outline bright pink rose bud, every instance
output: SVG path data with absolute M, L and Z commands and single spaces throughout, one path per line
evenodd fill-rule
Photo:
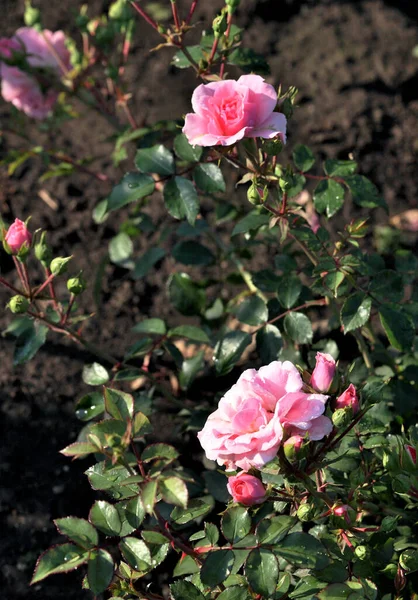
M 417 452 L 415 448 L 413 446 L 406 444 L 404 447 L 406 452 L 407 452 L 411 459 L 414 464 L 417 464 Z
M 262 482 L 257 477 L 250 475 L 243 471 L 236 476 L 229 477 L 228 481 L 227 488 L 234 501 L 242 504 L 248 506 L 261 503 L 265 500 L 266 492 Z
M 333 508 L 332 509 L 332 514 L 337 517 L 343 518 L 347 523 L 347 524 L 351 524 L 352 522 L 352 515 L 354 518 L 354 512 L 352 508 L 348 505 L 340 505 Z
M 298 435 L 294 435 L 289 438 L 284 442 L 283 446 L 285 455 L 288 460 L 292 461 L 297 459 L 303 444 L 304 440 L 302 436 Z
M 327 392 L 332 384 L 336 369 L 336 363 L 332 356 L 328 354 L 318 352 L 316 355 L 316 365 L 312 374 L 310 384 L 316 391 L 323 392 Z
M 263 78 L 257 75 L 251 74 L 241 76 L 237 81 L 233 80 L 214 81 L 207 84 L 202 84 L 196 88 L 192 96 L 192 105 L 194 113 L 186 114 L 183 132 L 191 145 L 210 146 L 216 145 L 229 146 L 246 137 L 271 139 L 278 138 L 284 143 L 286 139 L 286 118 L 284 114 L 278 112 L 274 112 L 277 105 L 277 92 L 273 86 L 265 82 Z
M 335 404 L 335 410 L 350 407 L 354 416 L 359 410 L 359 402 L 357 392 L 355 386 L 351 383 L 348 388 L 336 399 Z
M 14 223 L 10 226 L 5 237 L 5 241 L 9 247 L 13 254 L 18 254 L 22 247 L 25 245 L 29 247 L 32 241 L 32 235 L 28 230 L 24 222 L 18 219 L 15 219 Z

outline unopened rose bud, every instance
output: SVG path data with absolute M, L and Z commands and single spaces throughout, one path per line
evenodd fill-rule
M 367 556 L 367 547 L 363 545 L 360 545 L 355 548 L 355 554 L 359 560 L 364 560 Z
M 81 271 L 80 274 L 76 277 L 72 278 L 67 281 L 67 287 L 68 291 L 74 295 L 78 295 L 82 293 L 86 288 L 87 284 L 84 278 L 83 277 Z
M 332 415 L 332 422 L 335 427 L 339 429 L 348 426 L 352 421 L 352 412 L 350 408 L 343 409 L 337 409 Z
M 343 505 L 336 506 L 332 508 L 332 514 L 336 517 L 343 518 L 348 525 L 352 524 L 355 519 L 355 513 L 352 508 L 348 505 L 345 504 Z
M 359 410 L 359 401 L 356 388 L 353 384 L 350 384 L 348 388 L 336 399 L 335 404 L 335 408 L 338 409 L 347 408 L 347 407 L 351 408 L 352 414 L 355 415 Z
M 317 392 L 327 392 L 331 386 L 336 370 L 336 363 L 332 356 L 328 354 L 318 352 L 316 355 L 316 364 L 312 374 L 310 384 Z
M 300 521 L 305 522 L 306 522 L 310 521 L 313 517 L 315 510 L 311 505 L 307 504 L 304 504 L 300 505 L 297 511 L 297 516 Z
M 128 0 L 117 0 L 111 4 L 109 8 L 108 15 L 110 19 L 118 20 L 123 21 L 127 21 L 132 17 L 132 13 L 131 8 L 127 1 Z
M 36 27 L 41 25 L 41 14 L 40 10 L 33 7 L 30 0 L 25 0 L 24 22 L 27 27 Z
M 291 462 L 303 457 L 301 455 L 301 451 L 303 444 L 303 438 L 299 435 L 294 435 L 289 438 L 285 441 L 283 445 L 284 453 L 287 459 Z
M 52 252 L 50 246 L 46 242 L 46 231 L 42 232 L 40 240 L 35 244 L 34 248 L 35 256 L 41 263 L 45 268 L 49 268 L 52 258 Z
M 15 219 L 14 223 L 9 228 L 4 239 L 6 244 L 4 248 L 14 255 L 17 255 L 29 250 L 32 240 L 32 234 L 28 230 L 25 223 L 19 219 Z
M 66 272 L 67 271 L 68 263 L 72 258 L 72 256 L 68 257 L 58 257 L 52 260 L 50 266 L 51 273 L 57 276 L 62 274 Z
M 227 22 L 226 15 L 227 14 L 223 13 L 219 15 L 213 20 L 212 26 L 215 38 L 218 38 L 222 36 L 225 32 L 227 28 Z
M 227 488 L 234 501 L 244 505 L 249 506 L 262 503 L 265 499 L 266 495 L 266 491 L 261 481 L 256 477 L 245 472 L 241 472 L 236 476 L 232 476 L 228 478 Z
M 16 295 L 12 297 L 7 305 L 11 312 L 15 314 L 21 314 L 26 312 L 29 306 L 29 300 L 25 297 L 20 295 Z
M 233 14 L 236 10 L 238 7 L 240 3 L 240 0 L 225 0 L 226 5 L 228 9 L 229 14 Z
M 247 191 L 247 198 L 250 203 L 254 205 L 258 205 L 260 204 L 262 200 L 262 195 L 261 197 L 259 189 L 257 186 L 255 182 L 253 182 L 250 186 Z
M 406 453 L 409 457 L 414 465 L 418 464 L 417 463 L 417 453 L 416 448 L 410 445 L 406 444 L 404 447 Z

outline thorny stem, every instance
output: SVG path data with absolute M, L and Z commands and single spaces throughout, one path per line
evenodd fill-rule
M 300 306 L 289 309 L 258 327 L 255 331 L 252 332 L 252 335 L 256 334 L 260 330 L 268 325 L 273 323 L 281 319 L 287 315 L 287 314 L 313 306 L 325 306 L 327 303 L 325 298 L 320 299 L 308 301 Z
M 177 4 L 176 5 L 176 0 L 170 0 L 173 17 L 175 26 L 177 31 L 180 31 L 181 26 L 180 21 Z
M 65 326 L 68 320 L 74 303 L 76 296 L 73 294 L 71 294 L 67 309 L 65 314 L 62 318 L 61 323 L 64 327 Z
M 203 562 L 199 555 L 195 551 L 193 548 L 185 544 L 179 539 L 174 537 L 169 530 L 169 524 L 162 516 L 159 512 L 157 508 L 154 507 L 154 513 L 160 526 L 161 533 L 171 542 L 172 547 L 176 547 L 186 554 L 190 556 L 200 564 Z
M 225 41 L 227 41 L 229 37 L 232 25 L 232 13 L 228 13 L 227 22 L 227 28 L 225 34 Z M 226 62 L 226 55 L 224 54 L 222 58 L 222 60 L 219 73 L 220 79 L 223 79 L 224 75 L 225 68 Z
M 46 286 L 47 286 L 51 283 L 55 276 L 54 274 L 50 273 L 48 277 L 46 279 L 34 292 L 32 296 L 33 299 L 37 297 L 40 293 L 40 292 L 44 290 Z
M 149 16 L 136 2 L 132 1 L 131 0 L 131 4 L 134 9 L 142 16 L 147 23 L 157 31 L 159 30 L 159 27 L 156 21 Z
M 12 291 L 16 294 L 29 298 L 29 296 L 25 291 L 21 290 L 20 290 L 11 284 L 6 280 L 4 278 L 0 277 L 0 284 L 3 285 Z
M 29 298 L 31 297 L 31 291 L 23 271 L 22 265 L 18 259 L 14 256 L 13 255 L 13 260 L 20 280 Z
M 47 277 L 47 279 L 50 279 L 49 284 L 48 283 L 51 299 L 52 297 L 53 305 L 54 309 L 59 313 L 61 312 L 60 310 L 60 306 L 57 300 L 55 289 L 53 281 L 53 278 L 51 278 L 51 273 L 50 269 L 47 266 L 45 269 L 45 273 Z
M 109 182 L 109 177 L 105 174 L 101 173 L 97 173 L 91 170 L 70 157 L 66 155 L 62 155 L 61 153 L 54 153 L 50 151 L 46 151 L 49 155 L 63 162 L 70 164 L 80 171 L 91 176 L 100 181 L 105 182 Z

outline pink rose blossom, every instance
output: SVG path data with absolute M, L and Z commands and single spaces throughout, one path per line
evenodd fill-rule
M 404 446 L 405 450 L 411 459 L 414 464 L 417 464 L 417 452 L 415 448 L 412 446 L 407 444 Z
M 274 458 L 282 441 L 284 428 L 288 435 L 304 435 L 308 432 L 310 440 L 318 440 L 329 434 L 332 428 L 331 420 L 323 415 L 328 396 L 317 394 L 307 394 L 302 391 L 303 384 L 301 376 L 295 366 L 289 362 L 275 361 L 257 370 L 248 368 L 240 377 L 237 383 L 221 398 L 217 410 L 210 415 L 202 431 L 198 433 L 199 440 L 208 458 L 226 466 L 227 470 L 233 470 L 238 467 L 247 472 L 252 466 L 259 468 Z
M 359 411 L 359 402 L 357 392 L 355 386 L 351 383 L 348 388 L 336 399 L 335 404 L 335 410 L 344 408 L 349 407 L 352 409 L 352 413 L 355 414 Z
M 332 356 L 328 354 L 318 352 L 316 355 L 316 365 L 312 374 L 310 382 L 312 387 L 316 390 L 322 392 L 327 392 L 330 387 L 336 371 L 336 363 Z
M 32 235 L 28 230 L 24 222 L 18 219 L 15 219 L 14 223 L 10 226 L 5 237 L 5 241 L 11 250 L 13 254 L 17 254 L 20 250 L 25 244 L 29 247 L 32 241 Z
M 277 104 L 277 94 L 273 86 L 265 82 L 263 78 L 257 75 L 243 75 L 237 80 L 223 80 L 200 85 L 195 90 L 192 96 L 192 105 L 194 112 L 186 115 L 183 131 L 190 144 L 202 146 L 222 145 L 227 146 L 231 145 L 245 137 L 273 138 L 277 136 L 284 142 L 286 138 L 286 117 L 281 113 L 273 112 Z
M 351 521 L 350 512 L 354 512 L 353 511 L 350 506 L 346 505 L 342 505 L 335 507 L 332 509 L 332 513 L 336 516 L 342 518 L 350 525 Z
M 8 40 L 4 38 L 0 40 L 0 58 L 10 59 L 12 55 L 11 51 L 25 54 L 26 61 L 31 67 L 47 69 L 53 72 L 59 78 L 71 69 L 70 55 L 65 45 L 65 36 L 62 31 L 52 32 L 48 30 L 38 31 L 29 27 L 24 27 L 17 30 L 14 36 Z M 36 77 L 14 66 L 9 65 L 4 62 L 0 62 L 0 74 L 2 81 L 1 93 L 4 99 L 29 116 L 38 119 L 45 119 L 54 107 L 59 94 L 52 87 L 44 92 L 41 88 Z
M 256 477 L 248 474 L 244 472 L 240 472 L 237 476 L 233 476 L 229 477 L 227 487 L 229 492 L 233 498 L 234 501 L 249 506 L 262 503 L 266 496 L 266 491 L 261 481 Z

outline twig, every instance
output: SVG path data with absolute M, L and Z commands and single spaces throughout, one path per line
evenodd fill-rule
M 225 41 L 227 41 L 229 37 L 231 29 L 232 23 L 232 13 L 228 13 L 227 20 L 227 28 L 225 34 Z M 226 62 L 226 54 L 224 54 L 222 58 L 222 60 L 219 73 L 220 79 L 223 79 L 224 75 L 225 68 Z
M 325 298 L 320 299 L 308 301 L 301 305 L 287 310 L 279 315 L 275 317 L 263 324 L 259 326 L 256 330 L 252 332 L 252 335 L 256 334 L 260 330 L 268 325 L 273 323 L 281 319 L 291 312 L 293 312 L 314 306 L 325 306 L 327 303 Z
M 197 6 L 198 2 L 198 0 L 193 0 L 191 5 L 190 8 L 189 13 L 185 21 L 186 25 L 189 25 L 190 23 Z
M 176 5 L 176 0 L 170 0 L 173 17 L 175 26 L 177 31 L 180 31 L 181 28 L 180 21 L 177 4 Z
M 142 16 L 147 23 L 157 31 L 159 31 L 159 27 L 156 21 L 149 16 L 136 2 L 132 1 L 131 0 L 131 4 L 136 11 Z

